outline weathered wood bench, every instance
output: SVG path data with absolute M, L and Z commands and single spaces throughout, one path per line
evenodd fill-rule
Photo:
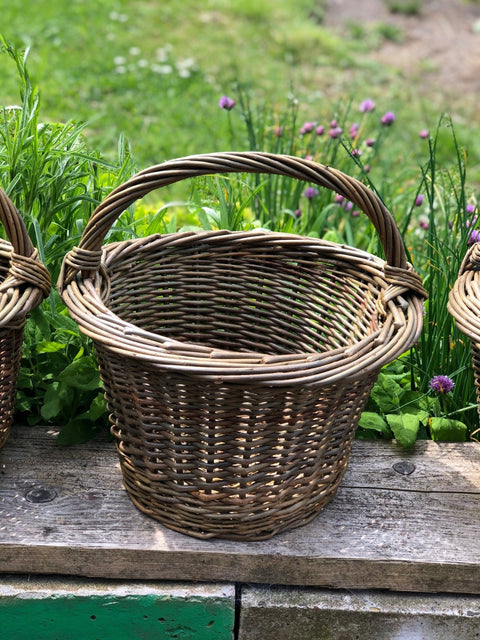
M 411 453 L 392 444 L 356 441 L 346 476 L 334 500 L 310 524 L 263 542 L 203 541 L 175 533 L 136 510 L 124 490 L 113 442 L 98 439 L 72 448 L 55 445 L 55 432 L 44 428 L 15 427 L 0 457 L 0 639 L 130 638 L 305 639 L 466 640 L 480 638 L 480 447 L 477 443 L 459 444 L 419 442 Z

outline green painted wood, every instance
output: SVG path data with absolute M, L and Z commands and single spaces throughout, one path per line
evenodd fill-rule
M 232 640 L 235 612 L 233 587 L 220 587 L 213 585 L 179 587 L 175 585 L 158 586 L 154 585 L 135 586 L 108 584 L 102 586 L 83 584 L 79 581 L 63 584 L 47 580 L 32 585 L 25 582 L 8 581 L 0 585 L 0 638 L 16 640 L 190 640 Z

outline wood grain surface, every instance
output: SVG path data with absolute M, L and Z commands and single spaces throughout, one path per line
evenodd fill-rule
M 406 452 L 393 443 L 355 442 L 347 472 L 335 498 L 312 523 L 262 542 L 204 541 L 174 532 L 136 510 L 123 487 L 114 443 L 105 439 L 71 447 L 56 446 L 54 429 L 14 427 L 9 441 L 0 454 L 0 573 L 53 574 L 106 578 L 228 582 L 364 589 L 480 594 L 480 445 L 474 442 L 461 444 L 418 442 L 413 452 Z

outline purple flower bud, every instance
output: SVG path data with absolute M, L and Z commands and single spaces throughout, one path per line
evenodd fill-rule
M 423 202 L 424 198 L 425 197 L 421 194 L 418 194 L 416 197 L 415 202 L 415 206 L 421 206 Z
M 371 169 L 371 166 L 369 164 L 365 164 L 367 165 L 364 165 L 363 170 L 364 168 L 365 173 L 369 173 Z
M 331 128 L 336 128 L 338 125 L 338 121 L 336 119 L 332 119 L 334 120 L 331 120 L 330 125 Z
M 369 147 L 373 147 L 376 141 L 375 139 L 371 138 L 367 138 L 365 141 L 366 146 Z
M 371 99 L 367 99 L 363 101 L 362 101 L 360 105 L 360 112 L 365 113 L 373 111 L 375 108 L 375 104 Z
M 232 109 L 235 105 L 235 100 L 227 96 L 222 96 L 219 101 L 219 107 L 228 111 Z
M 423 139 L 428 139 L 430 134 L 429 133 L 428 129 L 424 129 L 420 131 L 419 132 L 419 137 Z
M 472 213 L 474 213 L 476 208 L 474 204 L 467 204 L 465 208 L 465 212 L 469 214 Z
M 395 120 L 395 114 L 392 112 L 387 112 L 382 116 L 381 121 L 382 125 L 387 126 L 388 126 L 392 125 Z
M 313 131 L 315 125 L 311 122 L 305 122 L 301 128 L 300 129 L 300 134 L 303 135 L 304 135 Z
M 324 134 L 325 129 L 324 126 L 320 125 L 316 128 L 316 135 L 320 136 Z
M 440 394 L 444 394 L 448 393 L 453 390 L 455 385 L 453 381 L 447 376 L 443 375 L 437 375 L 431 379 L 429 384 L 431 389 L 436 392 Z
M 351 151 L 351 156 L 354 157 L 358 157 L 362 155 L 362 151 L 357 148 L 356 148 Z
M 480 242 L 480 231 L 476 229 L 472 229 L 468 235 L 467 240 L 467 245 L 470 246 L 478 242 Z
M 311 201 L 313 198 L 317 196 L 319 192 L 318 191 L 316 188 L 312 187 L 307 187 L 304 192 L 303 194 L 307 199 Z
M 353 211 L 352 209 L 351 215 L 352 217 L 356 217 L 360 216 L 360 210 L 356 209 L 354 209 Z
M 343 205 L 344 208 L 347 212 L 352 210 L 354 205 L 353 204 L 351 201 L 346 201 Z
M 344 201 L 345 197 L 339 194 L 336 194 L 334 198 L 334 202 L 338 204 L 342 204 Z
M 420 228 L 427 230 L 428 230 L 429 226 L 429 225 L 428 221 L 424 220 L 420 220 L 419 223 Z
M 471 226 L 476 224 L 478 217 L 477 215 L 474 215 L 471 220 L 467 220 L 465 223 L 465 225 L 468 229 Z
M 301 217 L 302 213 L 300 209 L 296 209 L 294 212 L 295 219 L 296 217 L 297 219 Z
M 355 122 L 350 126 L 349 133 L 350 137 L 354 139 L 357 134 L 359 129 L 359 124 Z
M 338 138 L 341 134 L 342 132 L 342 128 L 338 127 L 330 128 L 328 133 L 330 137 L 334 139 Z

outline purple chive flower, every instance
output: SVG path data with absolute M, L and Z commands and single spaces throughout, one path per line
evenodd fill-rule
M 420 228 L 427 230 L 428 230 L 429 226 L 429 225 L 428 221 L 424 220 L 420 220 L 419 223 Z
M 354 139 L 357 134 L 359 129 L 359 124 L 355 122 L 350 126 L 349 133 L 350 137 Z
M 465 208 L 465 212 L 469 214 L 472 213 L 474 213 L 476 208 L 474 204 L 467 204 Z
M 476 224 L 478 217 L 477 215 L 474 215 L 471 220 L 467 220 L 465 224 L 466 227 L 469 228 L 471 226 Z
M 344 208 L 347 212 L 352 210 L 354 205 L 353 204 L 351 201 L 345 201 L 343 205 Z
M 330 126 L 331 128 L 335 128 L 338 127 L 338 121 L 336 119 L 332 119 L 330 122 Z
M 305 122 L 301 128 L 300 129 L 300 134 L 303 135 L 304 135 L 313 131 L 315 125 L 311 122 Z
M 295 219 L 296 217 L 297 219 L 301 217 L 302 213 L 300 209 L 296 209 L 294 212 Z
M 365 141 L 366 146 L 369 147 L 373 147 L 376 141 L 375 139 L 371 138 L 367 138 Z
M 470 246 L 478 242 L 480 242 L 480 230 L 475 229 L 471 229 L 473 230 L 468 234 L 467 241 L 467 245 Z
M 313 187 L 307 187 L 304 192 L 303 194 L 307 199 L 311 201 L 314 197 L 318 195 L 318 190 Z
M 360 216 L 360 210 L 356 209 L 354 209 L 353 211 L 352 209 L 351 215 L 352 217 L 356 217 Z
M 367 99 L 363 101 L 362 101 L 360 105 L 360 112 L 365 113 L 373 111 L 375 108 L 375 104 L 372 99 Z
M 335 127 L 330 128 L 328 133 L 331 138 L 334 139 L 338 138 L 341 134 L 342 132 L 342 128 L 337 126 Z
M 428 129 L 424 129 L 420 131 L 419 132 L 419 137 L 423 139 L 428 139 L 430 134 Z
M 371 168 L 369 164 L 365 164 L 363 168 L 365 173 L 369 173 Z
M 227 96 L 222 96 L 219 101 L 219 107 L 228 111 L 232 109 L 235 105 L 235 100 Z
M 421 194 L 418 194 L 416 197 L 415 202 L 415 206 L 419 207 L 420 206 L 422 205 L 424 198 L 425 197 Z
M 351 152 L 351 156 L 355 158 L 355 157 L 359 157 L 362 155 L 362 151 L 360 149 L 356 148 L 353 148 Z
M 447 376 L 443 375 L 437 375 L 431 379 L 429 384 L 431 389 L 437 393 L 444 394 L 448 393 L 453 390 L 455 385 L 453 381 Z
M 382 116 L 381 121 L 382 125 L 387 126 L 388 126 L 392 125 L 395 120 L 395 115 L 394 113 L 389 111 L 390 112 L 387 112 Z
M 342 204 L 343 204 L 345 197 L 339 194 L 336 194 L 334 198 L 334 202 L 341 205 Z
M 317 136 L 319 136 L 323 135 L 325 130 L 324 126 L 320 125 L 316 128 L 315 132 Z

